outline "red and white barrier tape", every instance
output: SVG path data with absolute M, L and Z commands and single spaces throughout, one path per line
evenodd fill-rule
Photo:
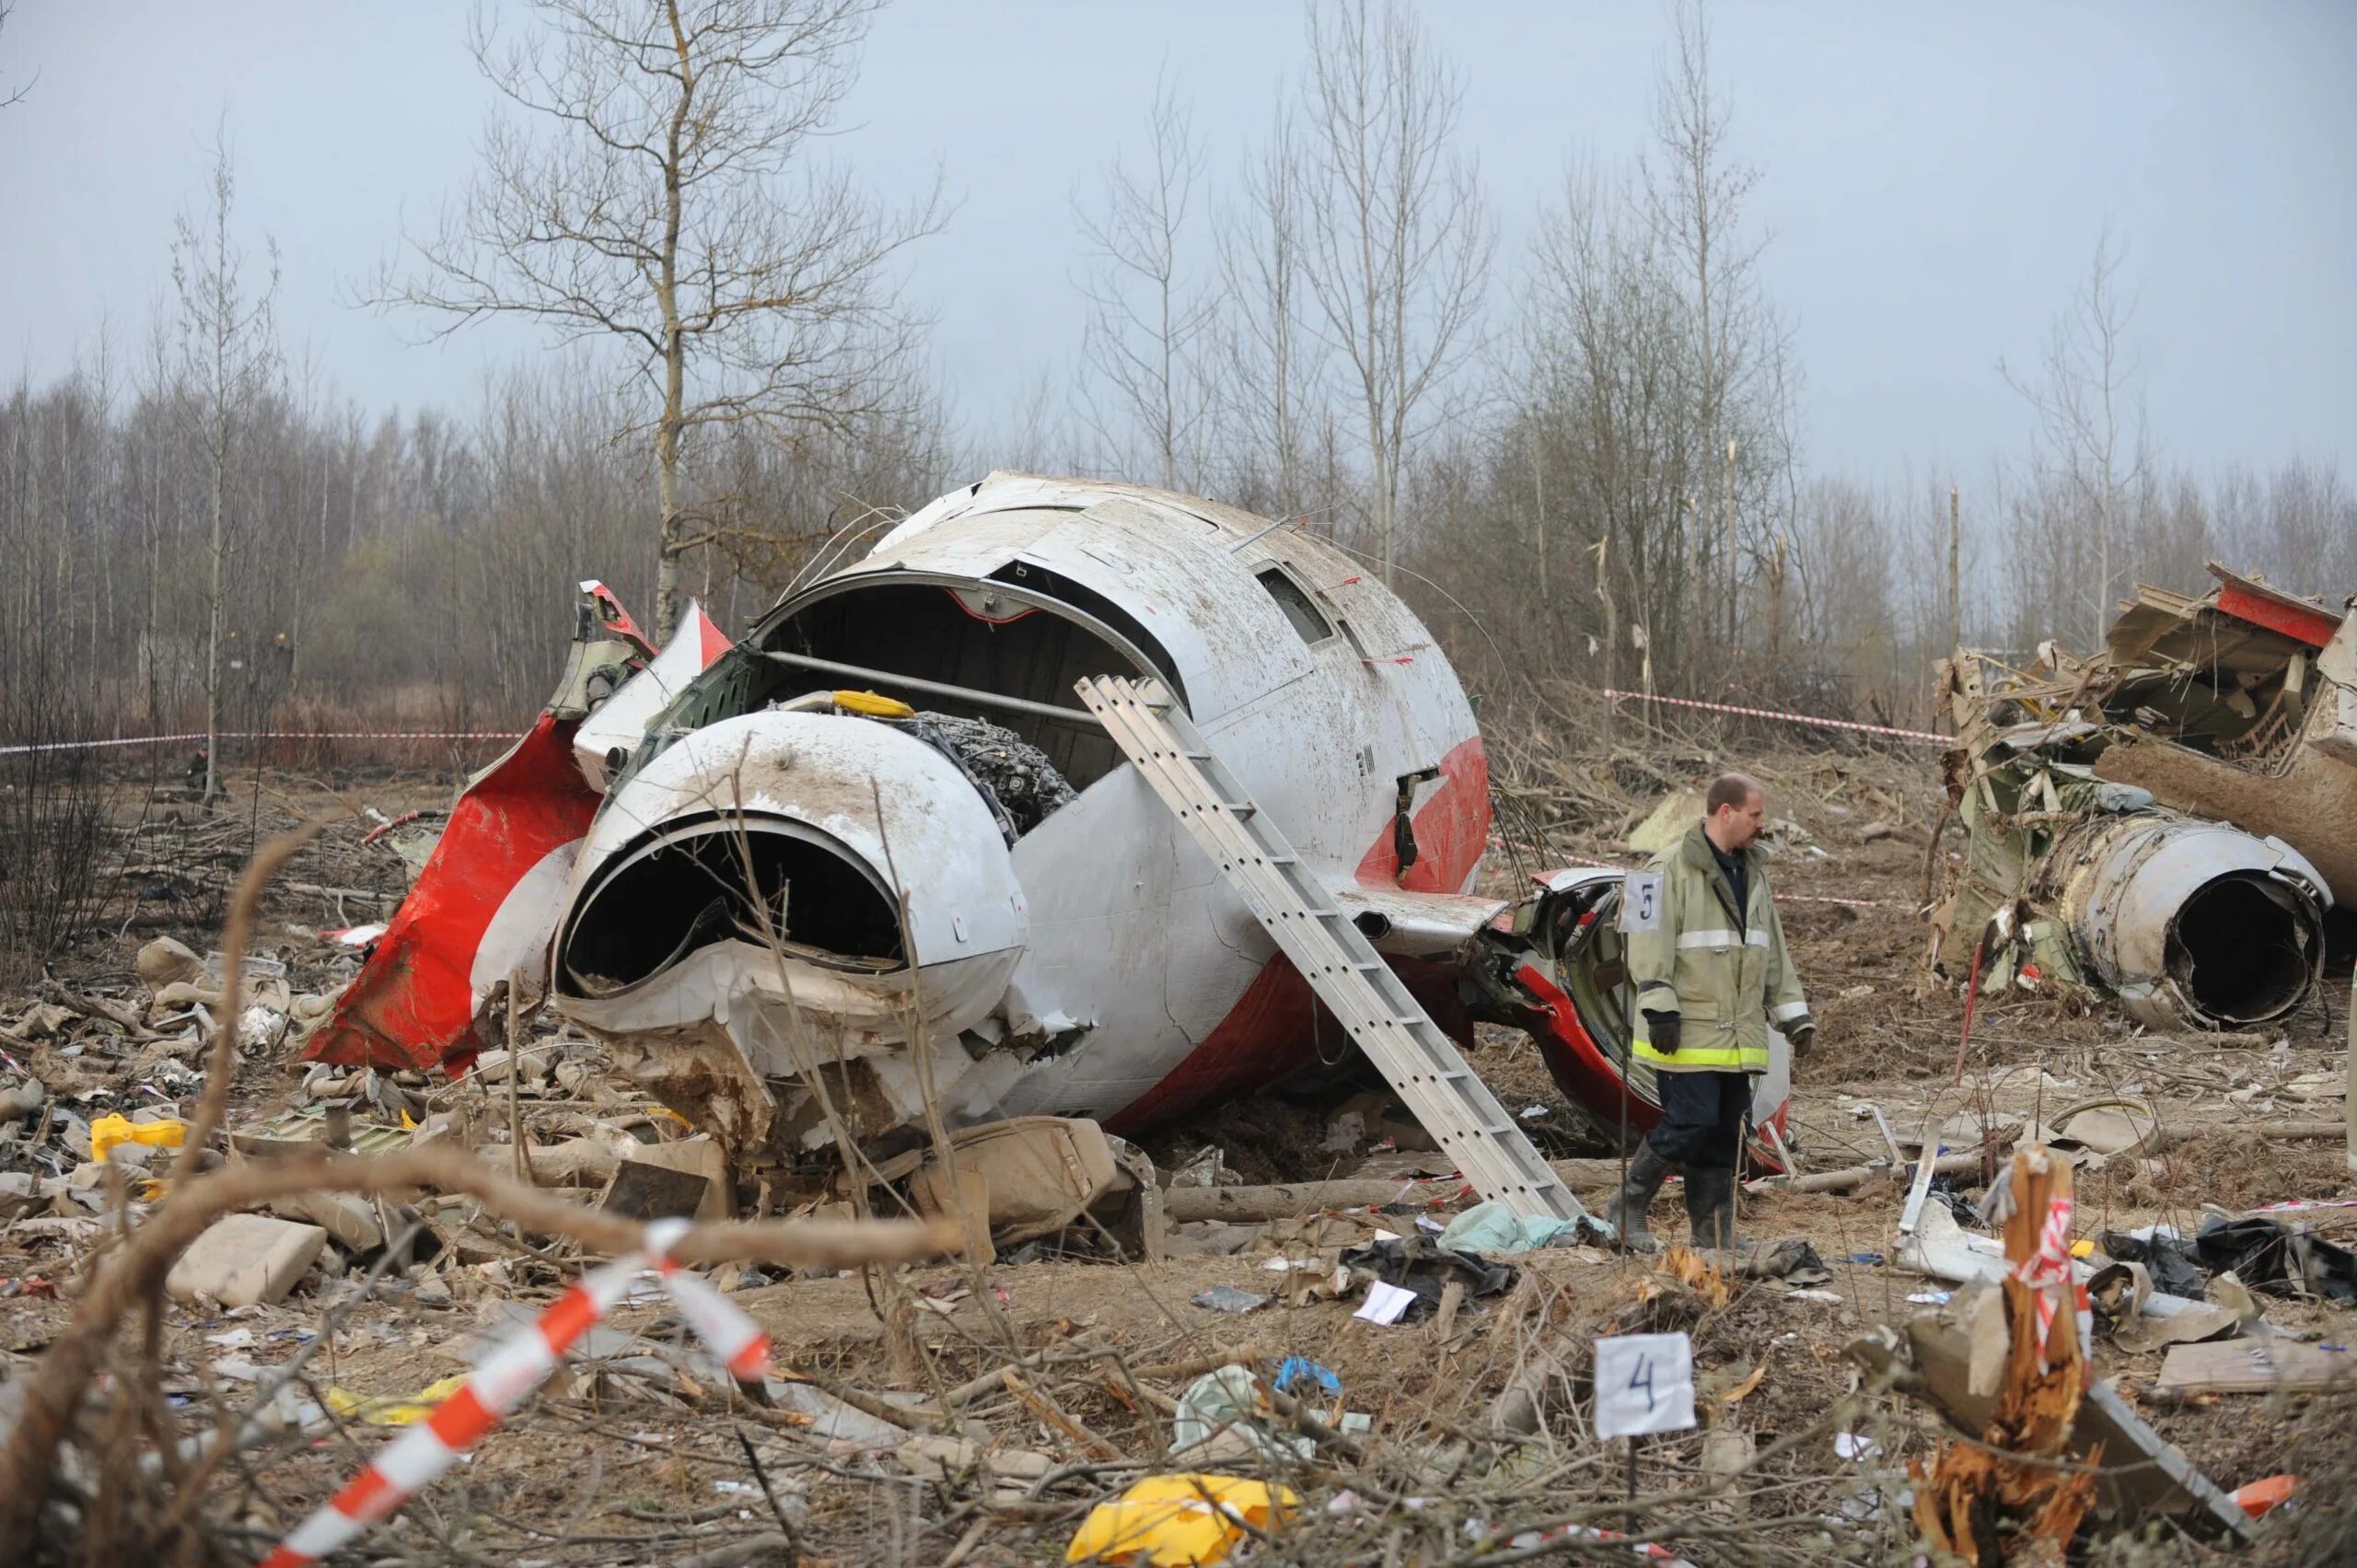
M 621 1299 L 638 1275 L 651 1269 L 662 1280 L 682 1317 L 738 1380 L 765 1377 L 770 1368 L 767 1337 L 753 1320 L 701 1277 L 683 1272 L 668 1256 L 668 1248 L 690 1227 L 684 1220 L 661 1220 L 646 1226 L 644 1249 L 591 1271 L 517 1335 L 495 1347 L 461 1386 L 425 1418 L 386 1445 L 354 1479 L 288 1536 L 259 1568 L 302 1568 L 342 1548 L 430 1483 L 498 1424 L 552 1372 L 565 1351 Z
M 222 731 L 216 738 L 244 740 L 355 740 L 391 739 L 514 741 L 517 732 L 424 732 L 403 731 L 376 732 L 242 732 Z M 0 755 L 79 750 L 206 740 L 206 734 L 197 733 L 0 746 Z
M 1709 711 L 1923 741 L 1946 746 L 1954 744 L 1954 738 L 1938 733 L 1842 720 L 1794 713 L 1608 689 L 1602 694 L 1616 701 L 1636 701 Z
M 0 755 L 41 753 L 73 750 L 83 750 L 154 744 L 166 744 L 204 739 L 203 733 L 180 735 L 138 737 L 109 739 L 79 740 L 0 746 Z
M 1828 896 L 1816 896 L 1777 893 L 1772 895 L 1776 902 L 1829 904 L 1852 908 L 1878 908 L 1887 906 L 1887 900 L 1857 900 Z M 1558 852 L 1553 857 L 1573 865 L 1628 874 L 1630 867 Z M 1489 841 L 1492 847 L 1501 849 L 1509 847 L 1505 841 L 1493 838 Z M 1534 877 L 1534 880 L 1543 886 L 1549 880 L 1543 872 Z M 1526 850 L 1535 846 L 1520 845 Z
M 2014 1275 L 2034 1293 L 2037 1342 L 2042 1357 L 2047 1349 L 2052 1323 L 2058 1316 L 2065 1292 L 2071 1291 L 2074 1283 L 2070 1251 L 2074 1201 L 2069 1194 L 2054 1194 L 2042 1225 L 2036 1251 L 2015 1267 Z

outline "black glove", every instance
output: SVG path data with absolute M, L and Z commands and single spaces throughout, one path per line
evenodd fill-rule
M 1795 1056 L 1805 1055 L 1813 1048 L 1817 1026 L 1812 1016 L 1805 1014 L 1783 1028 L 1783 1032 Z
M 1643 1014 L 1651 1043 L 1655 1050 L 1664 1054 L 1676 1054 L 1681 1042 L 1682 1019 L 1680 1014 L 1643 1009 Z

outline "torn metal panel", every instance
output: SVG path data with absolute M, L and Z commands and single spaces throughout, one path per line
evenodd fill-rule
M 586 780 L 601 796 L 641 739 L 649 723 L 699 674 L 726 652 L 730 641 L 696 601 L 691 600 L 672 644 L 650 660 L 583 720 L 574 741 L 576 757 Z
M 574 641 L 559 687 L 532 727 L 511 749 L 469 782 L 409 893 L 303 1052 L 308 1060 L 398 1069 L 463 1068 L 484 1042 L 482 1016 L 495 993 L 517 974 L 535 994 L 547 988 L 549 950 L 578 849 L 600 804 L 598 792 L 576 767 L 574 749 L 586 716 L 645 680 L 652 649 L 610 589 L 592 579 L 582 584 Z M 709 660 L 708 622 L 696 610 L 679 645 L 699 668 Z
M 545 713 L 516 747 L 470 783 L 455 806 L 431 857 L 363 964 L 304 1051 L 306 1060 L 396 1069 L 460 1069 L 484 1045 L 476 1024 L 493 991 L 519 969 L 533 987 L 546 981 L 546 948 L 574 855 L 598 802 L 573 767 L 572 722 Z
M 2090 1379 L 2064 1450 L 2070 1458 L 2097 1466 L 2096 1504 L 2099 1514 L 2119 1524 L 2166 1518 L 2202 1537 L 2245 1542 L 2251 1536 L 2249 1520 L 2232 1498 L 2140 1416 L 2109 1379 Z M 1993 1283 L 1960 1291 L 1944 1308 L 1911 1317 L 1897 1347 L 1912 1367 L 1915 1389 L 1932 1400 L 1956 1430 L 1978 1438 L 1986 1431 L 1995 1411 L 2003 1362 L 2011 1345 L 1999 1311 L 1991 1328 L 1990 1307 L 2003 1305 Z M 1893 1344 L 1870 1339 L 1852 1345 L 1850 1354 L 1877 1370 L 1888 1365 Z
M 2118 620 L 2101 654 L 2082 660 L 2049 645 L 2029 671 L 1963 650 L 1942 666 L 1942 683 L 1958 742 L 1944 764 L 1952 800 L 1969 836 L 1968 854 L 1934 916 L 1943 964 L 1960 974 L 1980 956 L 1986 983 L 2005 984 L 2032 966 L 2058 985 L 2112 996 L 2145 1023 L 2224 1029 L 2279 1018 L 2299 1006 L 2318 977 L 2324 912 L 2357 891 L 2357 846 L 2339 826 L 2357 818 L 2357 691 L 2328 674 L 2355 660 L 2321 656 L 2350 638 L 2350 619 L 2213 567 L 2220 587 L 2199 599 L 2146 587 Z
M 1400 957 L 1425 958 L 1457 953 L 1510 908 L 1506 900 L 1479 897 L 1412 892 L 1397 889 L 1349 883 L 1331 889 L 1337 907 L 1350 916 L 1378 951 Z

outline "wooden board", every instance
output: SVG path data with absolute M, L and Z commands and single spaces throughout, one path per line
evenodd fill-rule
M 2278 1389 L 2321 1389 L 2340 1379 L 2357 1387 L 2357 1354 L 2279 1340 L 2236 1339 L 2218 1342 L 2171 1346 L 2153 1392 L 2165 1395 L 2185 1395 L 2206 1392 L 2262 1393 Z

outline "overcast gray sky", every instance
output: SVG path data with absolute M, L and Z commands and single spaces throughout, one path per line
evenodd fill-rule
M 1771 292 L 1796 324 L 1812 463 L 1878 477 L 2022 447 L 2029 420 L 1994 366 L 2031 361 L 2107 221 L 2127 244 L 2150 424 L 2164 455 L 2196 465 L 2306 455 L 2357 467 L 2357 6 L 2347 0 L 2256 0 L 2247 4 L 1991 0 L 1942 6 L 1796 0 L 1719 6 L 1716 66 L 1735 109 L 1737 150 L 1763 173 L 1751 215 L 1773 237 L 1763 261 Z M 417 326 L 342 308 L 340 293 L 469 176 L 486 95 L 463 48 L 465 0 L 24 0 L 0 36 L 0 88 L 39 72 L 27 100 L 0 113 L 0 365 L 43 379 L 93 343 L 102 317 L 134 335 L 166 285 L 172 214 L 199 198 L 214 121 L 226 109 L 247 236 L 275 235 L 284 253 L 283 331 L 348 396 L 371 408 L 471 402 L 486 365 L 538 347 L 528 333 L 473 333 L 445 348 L 409 345 Z M 1138 130 L 1164 62 L 1193 101 L 1221 185 L 1303 52 L 1298 7 L 1235 0 L 898 0 L 875 25 L 839 150 L 886 196 L 910 193 L 942 166 L 960 211 L 911 261 L 911 293 L 937 311 L 936 366 L 970 431 L 988 431 L 1040 366 L 1069 364 L 1080 330 L 1071 192 Z M 1479 160 L 1504 233 L 1506 273 L 1572 155 L 1618 160 L 1640 147 L 1667 11 L 1626 0 L 1436 0 L 1420 8 L 1469 81 L 1463 145 Z

